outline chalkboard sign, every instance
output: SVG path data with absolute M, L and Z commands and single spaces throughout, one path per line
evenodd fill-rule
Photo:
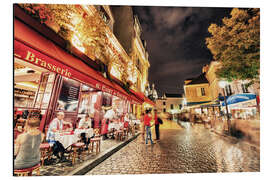
M 61 90 L 59 97 L 57 106 L 57 110 L 62 110 L 72 112 L 76 111 L 78 107 L 78 103 L 80 87 L 80 83 L 74 80 L 64 78 Z

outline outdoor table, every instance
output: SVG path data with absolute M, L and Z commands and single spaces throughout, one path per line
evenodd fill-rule
M 74 134 L 78 137 L 80 137 L 81 133 L 85 133 L 87 138 L 89 138 L 93 136 L 94 135 L 94 131 L 93 128 L 89 128 L 87 129 L 75 129 Z
M 131 121 L 135 124 L 136 122 L 136 124 L 140 124 L 141 123 L 140 120 L 133 120 Z
M 108 128 L 109 131 L 113 130 L 111 129 L 116 129 L 117 127 L 117 123 L 111 122 L 113 123 L 109 123 Z
M 76 136 L 77 135 L 70 132 L 65 132 L 63 133 L 56 133 L 55 136 L 55 140 L 60 142 L 64 147 L 65 149 L 67 148 L 74 143 L 75 143 L 80 139 Z
M 119 122 L 121 123 L 110 123 L 108 129 L 110 132 L 112 129 L 119 130 L 120 130 L 121 127 L 124 127 L 123 123 Z

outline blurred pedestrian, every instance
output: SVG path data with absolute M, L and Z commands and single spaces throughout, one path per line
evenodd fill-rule
M 155 140 L 159 141 L 160 140 L 160 136 L 159 125 L 160 124 L 158 120 L 157 109 L 155 109 L 154 112 L 154 117 L 155 125 L 155 129 L 156 139 Z
M 152 139 L 151 128 L 153 125 L 151 125 L 151 121 L 152 119 L 151 114 L 151 110 L 146 110 L 144 117 L 144 123 L 146 130 L 146 144 L 148 144 L 148 138 L 149 140 L 150 138 L 151 144 L 155 144 L 154 143 Z
M 142 142 L 144 142 L 145 138 L 144 140 L 145 136 L 145 130 L 144 117 L 145 113 L 142 113 L 141 115 L 140 122 L 141 120 L 140 126 L 141 124 L 141 132 L 142 138 Z

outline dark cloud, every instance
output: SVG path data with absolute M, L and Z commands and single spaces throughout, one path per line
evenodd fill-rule
M 150 83 L 155 83 L 159 93 L 163 92 L 172 93 L 183 93 L 182 87 L 185 79 L 196 76 L 200 74 L 202 66 L 210 62 L 212 58 L 211 54 L 205 44 L 205 38 L 209 36 L 208 29 L 211 23 L 220 23 L 222 18 L 229 15 L 231 10 L 230 8 L 207 8 L 175 7 L 152 7 L 133 7 L 134 11 L 138 16 L 143 30 L 142 38 L 147 41 L 147 49 L 149 53 L 150 68 L 149 73 L 149 77 Z

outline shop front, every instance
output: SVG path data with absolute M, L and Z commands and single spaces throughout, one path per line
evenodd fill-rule
M 146 98 L 144 94 L 140 92 L 136 92 L 132 90 L 131 91 L 136 99 L 137 99 L 137 102 L 133 104 L 133 111 L 134 111 L 137 118 L 139 119 L 142 113 L 144 113 L 146 109 L 150 109 L 154 110 L 155 108 L 155 103 L 148 98 L 147 97 Z
M 40 129 L 45 132 L 49 124 L 59 111 L 65 112 L 65 120 L 71 122 L 74 128 L 78 127 L 78 122 L 88 113 L 93 119 L 93 128 L 101 128 L 103 116 L 106 110 L 114 104 L 117 104 L 117 114 L 119 118 L 131 111 L 130 104 L 132 103 L 132 99 L 128 93 L 124 91 L 121 87 L 105 78 L 99 73 L 89 67 L 80 60 L 68 53 L 21 22 L 15 19 L 14 22 L 14 108 L 14 128 L 18 131 L 22 131 L 23 123 L 30 113 L 36 111 L 40 112 L 40 116 L 41 122 Z
M 243 93 L 245 94 L 238 94 L 228 97 L 227 102 L 228 109 L 230 114 L 231 114 L 232 118 L 239 119 L 254 119 L 259 114 L 258 105 L 257 99 L 255 94 L 247 93 Z M 225 110 L 225 104 L 226 103 L 222 102 L 222 109 Z

